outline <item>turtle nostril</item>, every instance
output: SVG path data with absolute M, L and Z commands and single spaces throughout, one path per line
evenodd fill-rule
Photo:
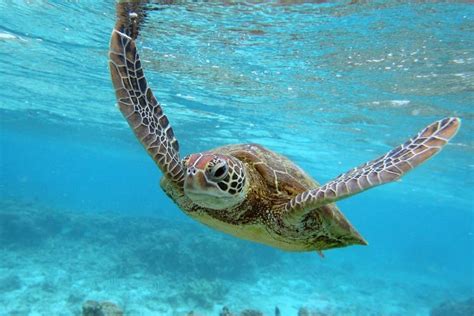
M 196 173 L 196 169 L 195 167 L 191 167 L 187 169 L 187 174 L 190 175 L 195 175 Z

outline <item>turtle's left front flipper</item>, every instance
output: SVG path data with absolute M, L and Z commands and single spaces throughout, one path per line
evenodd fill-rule
M 396 180 L 434 155 L 441 150 L 456 133 L 460 126 L 460 118 L 452 117 L 435 122 L 428 126 L 415 137 L 409 140 L 403 144 L 393 149 L 383 156 L 359 166 L 345 173 L 340 175 L 333 180 L 318 188 L 300 193 L 288 202 L 285 206 L 285 219 L 292 222 L 297 219 L 322 205 L 334 202 L 369 189 L 376 186 L 391 182 Z
M 140 11 L 134 11 L 140 8 L 137 1 L 131 4 L 120 2 L 117 6 L 117 22 L 111 36 L 109 54 L 109 65 L 112 82 L 114 87 L 119 108 L 129 124 L 135 135 L 153 159 L 165 176 L 182 188 L 184 178 L 184 170 L 179 157 L 179 145 L 166 115 L 147 83 L 135 42 L 139 32 Z

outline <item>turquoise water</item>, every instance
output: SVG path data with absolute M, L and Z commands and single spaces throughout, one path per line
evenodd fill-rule
M 1 1 L 0 6 L 1 123 L 0 144 L 0 315 L 78 315 L 85 300 L 113 301 L 129 315 L 185 315 L 192 310 L 199 315 L 218 315 L 225 305 L 236 315 L 249 308 L 272 316 L 277 305 L 282 315 L 296 315 L 301 308 L 323 315 L 427 315 L 444 301 L 462 301 L 474 296 L 474 203 L 472 198 L 474 177 L 474 112 L 472 108 L 474 85 L 474 7 L 468 3 L 415 3 L 395 1 L 350 4 L 346 1 L 327 3 L 256 2 L 184 3 L 173 5 L 146 5 L 147 16 L 137 43 L 149 83 L 168 115 L 184 155 L 231 143 L 256 142 L 289 157 L 322 183 L 345 171 L 390 150 L 432 122 L 446 116 L 460 116 L 464 122 L 459 133 L 440 154 L 399 181 L 338 202 L 342 211 L 369 242 L 368 247 L 355 247 L 326 251 L 324 260 L 314 253 L 288 253 L 218 233 L 186 217 L 159 189 L 160 172 L 136 140 L 117 108 L 108 70 L 107 55 L 110 34 L 115 20 L 115 2 Z

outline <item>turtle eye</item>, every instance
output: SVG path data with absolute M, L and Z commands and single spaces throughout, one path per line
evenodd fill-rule
M 228 168 L 226 163 L 222 163 L 224 164 L 219 164 L 213 167 L 211 171 L 211 176 L 213 179 L 218 181 L 223 179 L 227 174 L 228 172 Z

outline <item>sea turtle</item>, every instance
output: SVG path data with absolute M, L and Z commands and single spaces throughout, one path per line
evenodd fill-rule
M 120 110 L 138 139 L 164 174 L 160 183 L 165 193 L 189 216 L 206 225 L 237 237 L 261 243 L 288 251 L 317 251 L 321 254 L 322 250 L 358 244 L 363 245 L 368 244 L 343 215 L 334 202 L 382 184 L 396 180 L 438 152 L 456 133 L 460 125 L 460 118 L 450 117 L 432 123 L 411 139 L 380 157 L 340 175 L 333 180 L 321 186 L 289 159 L 258 144 L 241 144 L 225 146 L 189 155 L 181 159 L 177 140 L 166 115 L 147 84 L 135 43 L 138 32 L 134 14 L 127 19 L 119 19 L 111 35 L 109 58 L 110 71 Z

